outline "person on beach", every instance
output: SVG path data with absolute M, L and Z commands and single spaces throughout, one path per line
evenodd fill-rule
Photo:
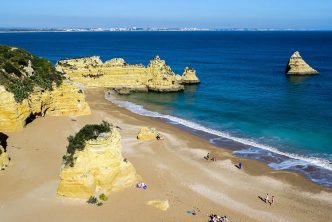
M 242 163 L 240 161 L 238 165 L 240 170 L 241 168 L 242 170 Z
M 273 203 L 274 205 L 275 198 L 273 195 L 271 198 L 270 206 L 272 206 Z
M 269 194 L 267 192 L 265 199 L 265 203 L 268 203 L 269 201 Z

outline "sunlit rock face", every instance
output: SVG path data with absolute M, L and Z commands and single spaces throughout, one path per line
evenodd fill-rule
M 296 51 L 291 57 L 288 63 L 285 71 L 287 75 L 311 75 L 318 74 L 318 71 L 317 71 L 308 65 L 303 59 L 298 51 Z
M 80 198 L 87 198 L 98 193 L 110 194 L 110 192 L 119 191 L 134 185 L 142 179 L 138 176 L 134 167 L 131 163 L 123 158 L 122 153 L 122 147 L 120 141 L 121 138 L 119 132 L 114 128 L 108 133 L 102 133 L 95 139 L 89 140 L 82 151 L 77 151 L 74 155 L 74 167 L 63 165 L 60 174 L 60 183 L 57 191 L 58 195 L 67 197 Z
M 182 83 L 185 84 L 196 84 L 200 83 L 200 81 L 197 76 L 196 74 L 196 70 L 192 68 L 188 67 L 186 67 L 182 76 Z
M 90 114 L 90 109 L 88 105 L 85 101 L 85 96 L 83 92 L 69 80 L 65 78 L 64 74 L 56 71 L 54 66 L 47 60 L 36 56 L 23 49 L 2 45 L 0 45 L 0 132 L 9 132 L 21 130 L 27 123 L 36 117 L 47 116 L 74 115 L 83 115 Z
M 156 140 L 158 135 L 159 135 L 159 132 L 155 129 L 154 128 L 142 127 L 139 131 L 137 137 L 138 140 L 147 141 L 152 140 Z
M 21 102 L 15 101 L 13 94 L 9 92 L 2 86 L 0 86 L 0 131 L 5 132 L 11 132 L 23 129 L 30 117 L 55 116 L 70 116 L 87 115 L 91 113 L 89 105 L 85 102 L 85 96 L 82 90 L 81 90 L 72 83 L 68 81 L 64 81 L 60 86 L 54 86 L 53 90 L 36 90 L 26 99 Z
M 120 92 L 145 91 L 170 92 L 183 90 L 185 86 L 181 85 L 182 79 L 177 76 L 166 63 L 165 60 L 163 60 L 158 56 L 152 59 L 147 67 L 140 64 L 129 64 L 119 57 L 102 63 L 99 57 L 94 56 L 92 57 L 64 60 L 58 61 L 56 68 L 59 71 L 66 73 L 73 81 L 81 83 L 89 87 L 102 87 L 120 89 Z

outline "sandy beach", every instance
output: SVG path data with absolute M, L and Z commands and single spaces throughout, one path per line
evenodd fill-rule
M 92 115 L 76 117 L 47 117 L 37 119 L 28 125 L 23 131 L 15 133 L 8 133 L 8 153 L 12 160 L 9 167 L 0 173 L 0 222 L 29 221 L 158 221 L 168 222 L 181 221 L 208 221 L 208 215 L 212 213 L 222 215 L 227 215 L 230 221 L 332 221 L 332 191 L 315 184 L 296 173 L 272 170 L 262 163 L 254 160 L 240 159 L 231 155 L 229 151 L 212 145 L 203 139 L 156 119 L 137 115 L 115 105 L 104 99 L 104 91 L 95 89 L 86 91 L 87 99 L 92 111 Z M 56 195 L 62 158 L 65 153 L 67 144 L 67 137 L 74 134 L 86 124 L 100 123 L 102 119 L 121 127 L 120 133 L 122 137 L 123 153 L 124 157 L 131 161 L 148 186 L 146 191 L 140 190 L 134 187 L 110 195 L 109 199 L 103 206 L 99 207 L 87 204 L 85 200 L 63 198 Z M 146 142 L 136 140 L 137 133 L 142 126 L 155 127 L 162 135 L 165 140 Z M 169 199 L 170 208 L 164 212 L 146 205 L 147 201 L 155 199 Z M 271 206 L 263 202 L 259 197 L 265 198 L 266 193 L 276 196 L 275 203 Z M 209 152 L 218 159 L 214 162 L 206 161 L 203 157 Z M 240 170 L 234 166 L 240 161 L 244 164 L 244 169 Z M 198 208 L 199 212 L 195 216 L 187 212 Z

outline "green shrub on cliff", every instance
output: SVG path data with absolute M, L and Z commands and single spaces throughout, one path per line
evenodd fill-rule
M 99 124 L 88 125 L 84 126 L 75 136 L 72 136 L 72 135 L 68 137 L 68 141 L 69 143 L 67 147 L 67 153 L 64 157 L 63 155 L 64 164 L 67 166 L 73 167 L 74 165 L 74 155 L 76 151 L 82 151 L 84 148 L 87 140 L 95 139 L 102 133 L 106 133 L 111 131 L 112 127 L 108 122 L 104 121 L 102 123 L 98 125 Z
M 15 48 L 3 45 L 0 45 L 0 85 L 3 85 L 6 89 L 8 91 L 14 94 L 14 97 L 17 102 L 20 102 L 27 98 L 32 91 L 37 87 L 46 90 L 52 90 L 53 84 L 60 85 L 64 77 L 61 73 L 57 72 L 51 63 L 47 60 L 33 55 L 24 50 L 19 48 Z

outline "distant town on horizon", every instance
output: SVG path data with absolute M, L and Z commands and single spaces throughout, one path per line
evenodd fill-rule
M 164 28 L 147 27 L 149 28 L 137 27 L 121 27 L 99 28 L 32 28 L 10 27 L 0 27 L 0 32 L 128 32 L 132 31 L 135 32 L 144 31 L 148 32 L 163 31 L 184 31 L 182 32 L 191 31 L 332 31 L 328 29 L 287 29 L 265 28 L 208 28 L 186 27 Z

